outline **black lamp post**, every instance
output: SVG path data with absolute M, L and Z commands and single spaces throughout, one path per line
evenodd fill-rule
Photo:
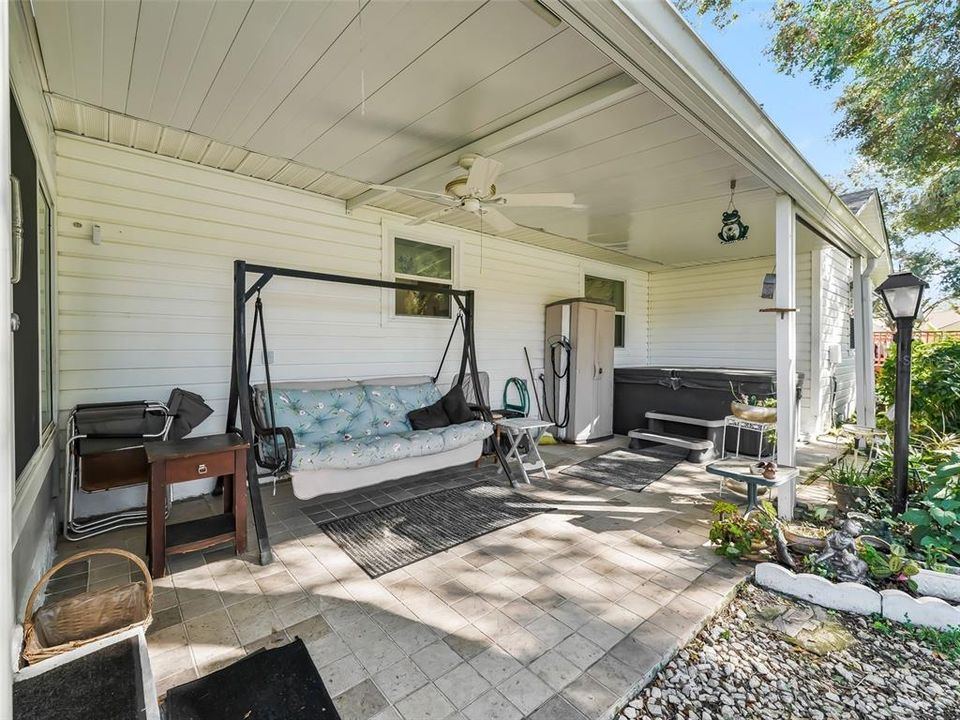
M 908 466 L 910 432 L 911 376 L 911 350 L 913 326 L 918 315 L 923 291 L 928 285 L 909 271 L 890 275 L 877 289 L 891 317 L 896 322 L 896 341 L 897 345 L 895 407 L 893 449 L 893 511 L 898 514 L 905 512 L 907 500 Z

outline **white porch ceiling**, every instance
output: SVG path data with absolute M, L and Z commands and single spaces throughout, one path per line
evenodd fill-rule
M 574 192 L 583 209 L 511 210 L 511 218 L 530 227 L 505 236 L 602 260 L 650 269 L 772 254 L 773 199 L 766 186 L 718 146 L 631 79 L 568 25 L 550 22 L 520 0 L 280 2 L 276 0 L 136 2 L 45 0 L 34 7 L 55 125 L 59 129 L 346 199 L 360 195 L 370 183 L 390 182 L 437 191 L 458 172 L 456 159 L 467 150 L 494 157 L 506 165 L 497 189 L 508 192 Z M 715 235 L 733 178 L 738 180 L 738 204 L 753 229 L 747 242 L 721 247 Z M 437 206 L 425 201 L 392 194 L 370 204 L 401 213 L 420 214 Z M 476 229 L 475 217 L 452 212 L 447 223 Z

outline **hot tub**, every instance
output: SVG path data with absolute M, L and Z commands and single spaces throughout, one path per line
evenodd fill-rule
M 774 397 L 776 393 L 776 372 L 772 370 L 667 366 L 643 366 L 639 367 L 614 368 L 614 433 L 627 434 L 630 430 L 647 427 L 645 413 L 650 411 L 717 421 L 730 414 L 730 404 L 735 394 Z M 744 433 L 741 440 L 741 453 L 754 455 L 757 451 L 758 434 Z M 704 430 L 687 424 L 664 428 L 669 432 L 693 436 Z M 727 450 L 734 450 L 735 433 L 728 433 Z M 798 372 L 796 393 L 799 402 L 803 377 Z

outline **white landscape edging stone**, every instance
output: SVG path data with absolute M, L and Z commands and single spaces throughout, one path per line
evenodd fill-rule
M 915 598 L 900 590 L 891 589 L 878 592 L 860 583 L 834 583 L 822 577 L 810 574 L 795 573 L 775 563 L 761 563 L 756 566 L 754 577 L 757 585 L 828 608 L 864 615 L 879 614 L 893 621 L 943 629 L 960 626 L 960 608 L 938 597 L 926 597 Z M 928 573 L 932 575 L 946 575 L 942 573 Z
M 894 589 L 881 590 L 883 612 L 883 616 L 891 620 L 899 622 L 909 622 L 914 625 L 934 627 L 942 630 L 954 627 L 960 627 L 960 609 L 939 598 L 933 597 L 927 597 L 915 598 L 902 591 Z
M 774 563 L 759 563 L 755 570 L 755 580 L 758 585 L 829 608 L 864 615 L 881 614 L 882 606 L 881 594 L 859 583 L 834 583 L 822 577 L 804 573 L 798 574 Z
M 960 602 L 960 575 L 956 574 L 921 569 L 919 573 L 913 578 L 917 583 L 919 592 L 923 595 L 936 597 L 956 603 Z

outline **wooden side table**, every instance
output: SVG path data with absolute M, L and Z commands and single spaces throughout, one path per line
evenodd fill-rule
M 233 541 L 237 554 L 244 552 L 246 545 L 246 489 L 247 471 L 246 456 L 249 446 L 238 434 L 228 433 L 173 441 L 150 441 L 144 445 L 150 469 L 150 475 L 147 502 L 147 551 L 152 578 L 161 578 L 165 573 L 166 555 L 191 552 Z M 165 504 L 167 487 L 175 483 L 226 476 L 223 486 L 224 513 L 167 526 L 165 520 Z

